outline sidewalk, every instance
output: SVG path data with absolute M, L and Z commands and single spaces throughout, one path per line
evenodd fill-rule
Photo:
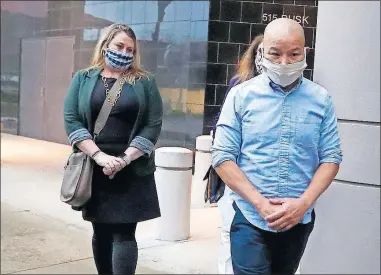
M 41 274 L 64 273 L 94 273 L 95 271 L 91 256 L 91 227 L 90 223 L 83 221 L 80 212 L 73 211 L 70 207 L 60 201 L 59 194 L 62 176 L 62 168 L 71 150 L 68 146 L 11 135 L 1 134 L 1 192 L 2 214 L 4 209 L 5 213 L 2 217 L 2 228 L 4 222 L 6 231 L 16 235 L 17 224 L 23 224 L 27 227 L 36 224 L 39 230 L 47 221 L 46 230 L 54 232 L 56 238 L 46 238 L 42 249 L 40 245 L 33 250 L 33 246 L 39 243 L 27 242 L 28 250 L 19 245 L 20 251 L 13 249 L 14 242 L 3 242 L 7 237 L 2 234 L 2 274 L 4 265 L 8 268 L 7 273 L 13 271 L 13 273 L 27 269 Z M 139 249 L 139 260 L 137 273 L 212 274 L 217 274 L 217 260 L 219 241 L 219 232 L 220 216 L 217 208 L 191 209 L 191 236 L 189 240 L 182 242 L 166 242 L 154 240 L 155 226 L 155 220 L 139 223 L 137 231 L 137 238 Z M 67 258 L 52 257 L 51 249 L 61 246 L 64 251 L 70 252 Z M 21 266 L 15 267 L 6 264 L 18 260 Z M 31 233 L 31 237 L 39 239 L 38 234 Z M 62 266 L 52 270 L 49 266 Z

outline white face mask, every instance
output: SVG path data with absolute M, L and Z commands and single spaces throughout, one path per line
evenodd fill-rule
M 285 87 L 291 84 L 297 80 L 302 74 L 304 70 L 307 66 L 306 59 L 306 48 L 304 51 L 304 58 L 302 61 L 290 64 L 285 65 L 274 63 L 267 59 L 263 57 L 261 64 L 263 69 L 263 73 L 264 73 L 275 83 L 281 86 L 281 87 Z

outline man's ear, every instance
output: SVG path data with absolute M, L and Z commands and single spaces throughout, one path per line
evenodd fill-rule
M 305 47 L 306 51 L 306 55 L 307 54 L 310 52 L 310 48 L 309 47 Z

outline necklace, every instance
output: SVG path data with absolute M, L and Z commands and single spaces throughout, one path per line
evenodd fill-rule
M 120 98 L 123 87 L 123 86 L 126 81 L 125 75 L 123 73 L 123 77 L 120 79 L 119 83 L 114 83 L 114 85 L 119 84 L 119 85 L 115 98 L 115 99 L 113 102 L 110 93 L 110 89 L 105 77 L 103 76 L 101 77 L 106 91 L 106 97 L 107 101 L 112 107 L 115 106 L 116 103 L 119 98 Z

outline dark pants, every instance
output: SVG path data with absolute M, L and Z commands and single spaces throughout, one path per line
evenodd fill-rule
M 278 233 L 266 231 L 260 229 L 252 225 L 243 215 L 234 202 L 233 206 L 236 212 L 232 223 L 230 236 L 231 240 L 231 251 L 233 268 L 234 274 L 295 274 L 302 256 L 304 252 L 309 236 L 313 229 L 315 216 L 314 211 L 312 214 L 312 222 L 308 224 L 299 224 L 287 231 Z
M 135 234 L 137 223 L 125 224 L 107 224 L 93 223 L 93 228 L 94 232 L 92 242 L 94 258 L 98 273 L 99 274 L 125 274 L 130 275 L 135 274 L 136 264 L 137 266 L 138 249 L 135 237 Z

